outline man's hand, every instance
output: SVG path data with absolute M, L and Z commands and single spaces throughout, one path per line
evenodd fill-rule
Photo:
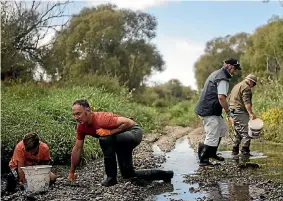
M 250 119 L 253 120 L 257 118 L 255 114 L 253 113 L 250 114 Z
M 70 181 L 75 181 L 77 177 L 77 175 L 73 172 L 69 172 L 68 179 Z
M 111 131 L 107 129 L 99 128 L 101 129 L 96 130 L 96 134 L 100 136 L 107 136 L 111 135 Z

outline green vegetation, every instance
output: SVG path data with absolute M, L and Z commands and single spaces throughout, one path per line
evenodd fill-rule
M 254 109 L 256 113 L 264 122 L 264 128 L 263 135 L 264 139 L 275 142 L 283 143 L 283 122 L 282 118 L 283 112 L 283 85 L 277 81 L 267 80 L 265 79 L 256 86 L 254 90 L 254 94 L 253 101 Z
M 162 72 L 164 68 L 164 61 L 162 56 L 152 40 L 156 35 L 157 19 L 153 16 L 144 12 L 119 9 L 114 5 L 108 4 L 85 9 L 70 18 L 70 22 L 65 26 L 55 26 L 49 19 L 64 17 L 64 13 L 56 13 L 64 8 L 67 3 L 43 2 L 35 2 L 34 6 L 23 1 L 16 6 L 15 2 L 1 1 L 1 31 L 1 64 L 2 107 L 1 118 L 1 154 L 2 167 L 6 166 L 12 154 L 15 145 L 28 132 L 32 131 L 39 132 L 42 140 L 49 144 L 52 156 L 56 163 L 66 164 L 70 159 L 71 150 L 75 140 L 75 124 L 71 112 L 71 105 L 74 100 L 80 98 L 87 98 L 95 110 L 109 111 L 133 118 L 141 125 L 146 133 L 167 125 L 176 125 L 197 127 L 201 123 L 193 111 L 198 97 L 198 92 L 187 86 L 183 86 L 179 80 L 175 79 L 170 80 L 166 83 L 148 87 L 145 82 L 153 72 Z M 202 88 L 204 82 L 209 74 L 220 67 L 225 58 L 234 57 L 240 60 L 243 70 L 242 75 L 233 77 L 230 88 L 237 82 L 241 80 L 249 73 L 253 73 L 259 76 L 260 81 L 254 90 L 253 102 L 255 113 L 264 120 L 264 131 L 262 137 L 266 140 L 279 143 L 283 143 L 282 125 L 283 105 L 282 99 L 283 95 L 282 77 L 283 55 L 283 32 L 282 17 L 273 17 L 268 23 L 258 28 L 253 34 L 241 33 L 215 38 L 207 42 L 205 52 L 195 64 L 195 73 L 198 89 Z M 99 157 L 101 153 L 96 139 L 88 137 L 85 144 L 84 159 Z M 46 30 L 62 27 L 48 45 L 38 46 L 40 38 L 44 39 Z M 50 78 L 50 83 L 44 82 L 42 73 L 38 78 L 39 82 L 35 83 L 33 77 L 39 65 Z M 263 151 L 271 154 L 266 163 L 275 164 L 276 160 L 280 161 L 279 151 L 274 151 L 268 148 Z
M 206 43 L 205 53 L 203 54 L 195 64 L 195 71 L 198 88 L 201 89 L 208 75 L 213 71 L 219 68 L 224 60 L 229 57 L 233 57 L 239 59 L 242 67 L 242 71 L 241 75 L 233 77 L 230 86 L 230 91 L 237 82 L 242 80 L 246 76 L 251 73 L 257 75 L 259 79 L 257 86 L 253 89 L 254 93 L 253 98 L 253 104 L 254 110 L 258 117 L 262 118 L 264 122 L 264 132 L 263 137 L 267 140 L 283 143 L 282 123 L 283 105 L 282 99 L 283 93 L 283 79 L 282 75 L 283 57 L 283 19 L 275 16 L 270 19 L 266 24 L 259 27 L 256 30 L 253 34 L 239 33 L 232 36 L 228 35 L 224 37 L 218 37 L 211 40 Z
M 256 163 L 260 165 L 260 168 L 256 173 L 266 178 L 283 182 L 283 170 L 282 172 L 283 166 L 283 158 L 282 160 L 283 145 L 281 144 L 263 141 L 265 142 L 261 143 L 258 140 L 253 142 L 251 146 L 251 150 L 261 152 L 262 152 L 269 157 L 262 159 L 255 159 L 251 161 Z
M 234 76 L 230 85 L 230 91 L 236 82 L 241 80 L 250 73 L 256 74 L 259 79 L 257 85 L 253 90 L 253 109 L 257 116 L 264 120 L 264 128 L 261 137 L 265 144 L 261 144 L 258 140 L 252 140 L 251 150 L 262 152 L 268 156 L 266 159 L 259 159 L 250 161 L 259 164 L 261 168 L 256 172 L 261 176 L 271 179 L 276 179 L 283 182 L 283 171 L 282 173 L 283 163 L 282 155 L 283 147 L 283 123 L 282 119 L 283 111 L 283 78 L 282 74 L 283 58 L 283 19 L 279 17 L 272 17 L 265 25 L 259 26 L 253 34 L 239 33 L 232 36 L 228 35 L 224 37 L 218 37 L 211 40 L 206 43 L 205 53 L 199 59 L 195 64 L 195 70 L 198 88 L 201 89 L 208 75 L 212 72 L 220 67 L 224 59 L 231 57 L 239 59 L 242 66 L 242 73 L 238 76 Z M 231 151 L 231 145 L 220 148 Z M 230 136 L 232 136 L 232 130 L 230 126 Z
M 1 144 L 2 164 L 6 164 L 9 161 L 16 143 L 22 139 L 23 135 L 29 132 L 34 131 L 39 133 L 43 141 L 50 145 L 51 153 L 52 157 L 57 164 L 66 164 L 70 159 L 70 153 L 75 141 L 75 128 L 76 124 L 73 119 L 71 111 L 71 106 L 74 100 L 81 98 L 87 98 L 94 110 L 110 111 L 124 116 L 131 117 L 140 124 L 146 133 L 154 129 L 159 129 L 165 125 L 170 125 L 178 124 L 187 125 L 193 122 L 193 107 L 189 102 L 177 105 L 169 110 L 162 111 L 152 107 L 144 106 L 133 101 L 131 94 L 124 91 L 108 92 L 102 88 L 82 86 L 70 87 L 71 86 L 58 87 L 58 84 L 53 86 L 43 86 L 30 83 L 16 84 L 8 85 L 2 84 L 2 111 L 1 116 L 2 120 L 1 133 Z M 84 158 L 87 159 L 99 157 L 101 153 L 96 139 L 87 136 L 84 149 Z

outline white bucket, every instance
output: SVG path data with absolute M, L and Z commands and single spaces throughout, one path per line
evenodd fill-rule
M 21 168 L 23 171 L 24 172 L 27 183 L 27 191 L 32 192 L 38 192 L 47 191 L 49 187 L 50 179 L 50 173 L 52 166 L 50 165 L 41 165 L 37 166 L 29 166 L 21 167 Z
M 249 129 L 248 134 L 251 138 L 258 138 L 260 135 L 261 131 L 263 127 L 263 121 L 261 119 L 257 118 L 253 120 L 250 120 L 248 124 Z

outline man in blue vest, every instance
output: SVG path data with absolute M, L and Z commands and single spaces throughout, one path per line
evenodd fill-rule
M 230 58 L 225 60 L 222 68 L 217 70 L 210 74 L 205 83 L 196 107 L 194 112 L 199 115 L 203 122 L 204 126 L 205 135 L 205 139 L 204 143 L 199 145 L 198 153 L 200 161 L 199 166 L 213 166 L 213 164 L 209 162 L 209 158 L 213 158 L 220 161 L 224 161 L 224 158 L 220 157 L 216 154 L 221 138 L 225 136 L 228 131 L 227 125 L 225 121 L 222 116 L 222 109 L 224 109 L 226 113 L 228 118 L 232 118 L 233 114 L 230 110 L 226 99 L 229 87 L 229 81 L 232 76 L 237 73 L 238 70 L 241 70 L 240 64 L 235 58 Z

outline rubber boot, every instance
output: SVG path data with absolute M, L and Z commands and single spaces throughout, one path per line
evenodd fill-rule
M 104 158 L 105 172 L 107 176 L 107 177 L 102 183 L 103 186 L 107 187 L 112 186 L 116 184 L 117 184 L 117 165 L 116 160 L 113 160 L 113 158 Z
M 130 150 L 125 149 L 127 150 L 119 151 L 117 153 L 118 162 L 119 166 L 120 172 L 123 178 L 126 179 L 127 179 L 131 178 L 135 176 L 135 173 L 133 165 L 132 152 L 134 150 L 128 149 Z
M 199 166 L 203 167 L 204 166 L 214 166 L 214 164 L 212 164 L 209 160 L 209 158 L 211 154 L 212 151 L 213 153 L 213 150 L 211 150 L 211 147 L 207 145 L 204 144 L 204 147 L 201 153 L 200 157 L 200 161 Z
M 200 161 L 200 159 L 201 153 L 204 147 L 204 143 L 199 143 L 198 148 L 198 157 Z
M 232 151 L 232 155 L 235 156 L 239 154 L 239 145 L 235 145 L 237 146 L 233 146 Z
M 224 161 L 224 158 L 220 156 L 217 155 L 217 147 L 211 147 L 212 153 L 211 154 L 211 158 L 212 158 L 219 161 Z
M 100 145 L 103 152 L 104 158 L 105 172 L 107 176 L 107 177 L 102 183 L 102 185 L 107 187 L 110 186 L 117 184 L 117 171 L 116 152 L 116 140 L 115 136 L 108 136 L 104 137 L 100 137 L 99 140 Z
M 149 170 L 144 169 L 142 170 L 135 170 L 135 175 L 138 179 L 142 179 L 148 181 L 159 180 L 163 180 L 165 182 L 170 182 L 174 175 L 174 172 L 172 171 L 157 170 L 153 169 L 147 169 Z
M 217 151 L 220 144 L 221 138 L 220 136 L 219 141 L 217 147 L 212 147 L 211 149 L 213 150 L 211 155 L 211 159 L 212 158 L 219 161 L 224 161 L 224 158 L 220 156 L 217 155 Z
M 242 147 L 242 150 L 241 151 L 243 156 L 253 156 L 250 154 L 250 150 L 249 147 Z

